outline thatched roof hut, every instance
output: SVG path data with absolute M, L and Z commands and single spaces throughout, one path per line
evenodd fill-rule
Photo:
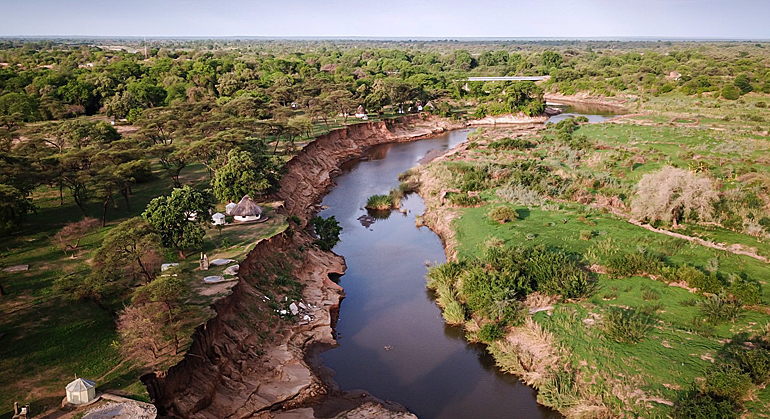
M 229 213 L 233 216 L 235 221 L 255 221 L 261 218 L 263 210 L 246 194 L 235 207 Z

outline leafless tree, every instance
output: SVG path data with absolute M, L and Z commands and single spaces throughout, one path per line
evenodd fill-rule
M 711 179 L 702 174 L 692 172 L 687 170 L 666 166 L 656 172 L 645 174 L 637 185 L 631 207 L 632 215 L 639 219 L 646 219 L 650 221 L 662 221 L 671 222 L 676 226 L 678 222 L 689 219 L 694 219 L 706 221 L 711 220 L 713 215 L 713 205 L 718 199 L 718 194 Z

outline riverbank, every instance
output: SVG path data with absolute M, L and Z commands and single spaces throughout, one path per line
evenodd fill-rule
M 540 390 L 537 400 L 571 417 L 634 417 L 665 417 L 686 398 L 690 388 L 701 389 L 710 371 L 730 356 L 732 346 L 748 347 L 763 336 L 770 296 L 765 279 L 767 243 L 760 239 L 713 224 L 692 223 L 674 233 L 629 222 L 629 205 L 618 197 L 619 192 L 630 197 L 640 178 L 665 163 L 685 168 L 691 160 L 690 150 L 698 149 L 698 161 L 715 163 L 726 158 L 737 167 L 748 164 L 764 168 L 761 151 L 769 148 L 767 141 L 752 142 L 752 150 L 738 140 L 730 144 L 744 151 L 724 157 L 719 150 L 722 132 L 663 123 L 654 125 L 586 124 L 575 130 L 582 143 L 574 145 L 558 139 L 557 132 L 522 135 L 510 128 L 489 130 L 473 140 L 473 148 L 463 144 L 415 170 L 413 177 L 421 180 L 420 194 L 427 204 L 423 222 L 443 238 L 448 260 L 479 260 L 490 246 L 542 247 L 569 254 L 593 274 L 594 291 L 586 297 L 569 301 L 533 293 L 521 302 L 527 314 L 523 322 L 505 326 L 505 335 L 487 346 L 500 367 Z M 711 320 L 703 310 L 710 299 L 692 278 L 734 278 L 732 282 L 717 282 L 709 292 L 737 295 L 740 284 L 754 284 L 739 315 L 731 320 Z M 627 342 L 608 337 L 609 319 L 618 310 L 627 310 L 650 322 L 643 337 Z M 641 272 L 607 275 L 619 258 L 647 254 L 664 267 L 656 274 Z M 742 396 L 736 405 L 750 414 L 765 411 L 770 394 L 763 385 Z M 463 325 L 471 338 L 490 320 L 468 310 Z M 490 220 L 492 208 L 511 208 L 518 215 L 505 223 Z M 441 197 L 467 189 L 469 206 L 462 200 L 447 201 Z M 751 253 L 729 251 L 738 246 L 751 246 Z M 494 145 L 506 138 L 519 140 Z M 517 178 L 513 173 L 524 171 L 528 173 Z
M 213 307 L 218 315 L 196 330 L 191 348 L 180 363 L 165 372 L 145 375 L 142 379 L 162 415 L 184 418 L 190 417 L 269 416 L 280 410 L 296 411 L 292 417 L 309 417 L 308 405 L 324 412 L 322 417 L 332 417 L 357 408 L 363 402 L 373 403 L 362 411 L 371 412 L 384 405 L 368 397 L 360 397 L 358 403 L 339 403 L 345 396 L 328 385 L 307 362 L 306 353 L 313 347 L 336 345 L 332 335 L 332 319 L 345 292 L 329 278 L 344 273 L 344 259 L 332 253 L 317 250 L 304 227 L 322 197 L 332 185 L 341 164 L 360 155 L 366 148 L 379 144 L 416 140 L 461 127 L 445 120 L 415 115 L 404 118 L 398 122 L 380 122 L 354 125 L 317 138 L 288 163 L 278 196 L 285 202 L 282 212 L 299 217 L 300 223 L 285 233 L 259 243 L 241 265 L 239 280 L 231 295 L 217 302 Z M 296 281 L 300 294 L 290 292 L 269 296 L 262 286 L 288 275 Z M 291 303 L 303 308 L 295 320 L 276 315 L 275 310 L 290 309 Z M 390 410 L 403 417 L 414 417 L 389 405 Z

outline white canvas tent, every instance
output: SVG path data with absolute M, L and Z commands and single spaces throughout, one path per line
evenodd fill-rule
M 230 215 L 232 210 L 235 208 L 237 204 L 233 202 L 231 202 L 227 204 L 225 208 L 226 210 L 226 214 L 229 215 Z
M 215 225 L 224 225 L 225 223 L 225 215 L 221 213 L 218 212 L 212 215 L 212 224 Z
M 66 397 L 68 403 L 77 404 L 82 404 L 90 402 L 95 399 L 95 384 L 93 381 L 80 378 L 77 378 L 66 386 Z

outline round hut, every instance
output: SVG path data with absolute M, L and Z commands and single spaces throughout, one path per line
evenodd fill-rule
M 95 399 L 95 385 L 94 381 L 78 378 L 66 385 L 66 398 L 68 403 L 75 404 L 82 404 L 90 402 Z
M 256 221 L 260 219 L 263 211 L 248 195 L 245 195 L 235 207 L 231 210 L 230 214 L 236 222 L 243 222 Z

